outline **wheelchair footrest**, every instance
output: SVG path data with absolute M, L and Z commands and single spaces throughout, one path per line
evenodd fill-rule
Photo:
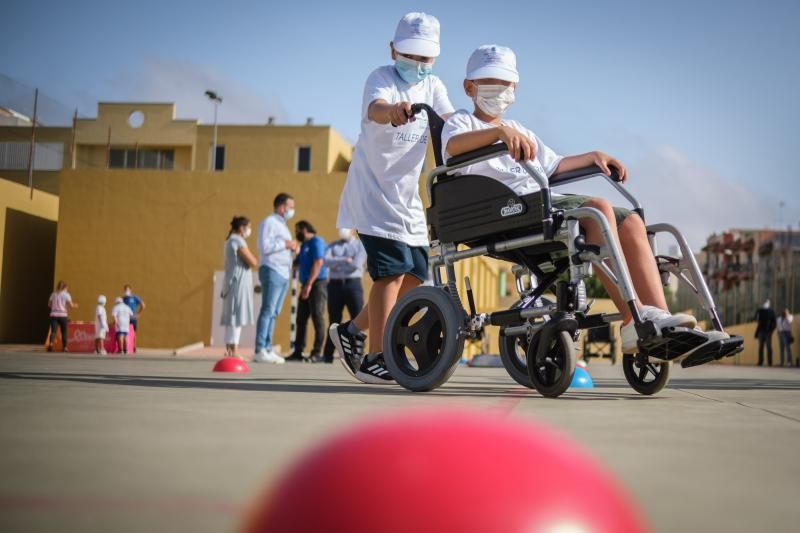
M 691 352 L 688 356 L 681 361 L 681 367 L 686 368 L 697 366 L 716 360 L 719 356 L 723 342 L 721 339 L 716 341 L 710 341 Z
M 665 361 L 672 361 L 684 356 L 699 347 L 708 342 L 707 336 L 702 333 L 690 328 L 681 327 L 662 328 L 661 335 L 643 341 L 639 340 L 639 353 L 643 355 Z
M 722 341 L 722 345 L 717 359 L 720 359 L 724 357 L 729 357 L 743 351 L 743 347 L 744 341 L 741 336 L 731 336 L 730 338 Z
M 681 361 L 681 367 L 686 368 L 696 366 L 720 359 L 727 356 L 731 356 L 743 350 L 743 339 L 737 335 L 728 339 L 709 342 L 694 351 Z

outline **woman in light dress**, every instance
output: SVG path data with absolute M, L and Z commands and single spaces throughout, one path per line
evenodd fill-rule
M 249 251 L 246 240 L 252 232 L 249 218 L 242 216 L 236 216 L 231 220 L 229 233 L 224 248 L 224 280 L 221 296 L 223 301 L 220 325 L 225 326 L 226 356 L 242 358 L 237 354 L 237 350 L 243 326 L 254 324 L 255 320 L 253 306 L 253 300 L 254 288 L 251 270 L 259 265 L 256 257 Z

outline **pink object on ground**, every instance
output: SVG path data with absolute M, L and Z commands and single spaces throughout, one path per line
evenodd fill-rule
M 95 353 L 95 326 L 93 322 L 71 321 L 68 325 L 68 338 L 67 347 L 70 353 Z M 110 330 L 107 334 L 103 344 L 104 348 L 109 354 L 113 354 L 117 352 L 116 330 L 114 325 L 110 325 Z M 127 338 L 128 355 L 133 355 L 133 348 L 135 345 L 135 332 L 131 324 Z
M 218 361 L 213 368 L 213 372 L 224 372 L 247 373 L 249 372 L 249 368 L 246 362 L 235 357 L 224 357 Z
M 316 531 L 339 533 L 358 531 L 402 533 L 465 532 L 541 533 L 550 532 L 639 533 L 647 530 L 634 503 L 609 472 L 572 441 L 540 425 L 478 412 L 444 409 L 385 416 L 357 426 L 326 441 L 302 457 L 254 507 L 242 530 L 249 533 L 277 532 L 286 533 Z

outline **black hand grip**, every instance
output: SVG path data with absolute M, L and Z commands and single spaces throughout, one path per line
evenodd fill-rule
M 446 166 L 453 166 L 475 159 L 508 151 L 508 146 L 503 142 L 498 143 L 483 147 L 452 157 L 446 161 Z
M 412 116 L 417 114 L 424 110 L 427 111 L 432 109 L 426 104 L 416 103 L 418 104 L 412 104 L 411 109 L 411 114 Z

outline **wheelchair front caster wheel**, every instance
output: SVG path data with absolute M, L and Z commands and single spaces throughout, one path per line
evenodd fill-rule
M 528 344 L 526 335 L 518 336 L 508 336 L 500 334 L 499 337 L 499 352 L 502 363 L 510 376 L 519 384 L 528 388 L 535 388 L 528 373 L 526 355 Z
M 638 361 L 634 355 L 628 354 L 624 354 L 622 364 L 625 377 L 631 387 L 636 391 L 644 395 L 652 395 L 657 393 L 663 389 L 669 380 L 671 368 L 671 362 L 658 363 L 644 362 Z
M 575 368 L 576 360 L 572 336 L 568 331 L 553 332 L 543 360 L 537 360 L 537 355 L 541 341 L 540 335 L 536 336 L 529 347 L 527 356 L 529 377 L 535 389 L 543 396 L 554 398 L 560 396 L 569 388 Z
M 404 388 L 414 391 L 429 391 L 446 382 L 455 370 L 462 355 L 465 338 L 462 332 L 465 319 L 464 311 L 457 307 L 447 292 L 436 287 L 422 286 L 413 289 L 399 299 L 388 318 L 383 340 L 384 358 L 391 376 Z

